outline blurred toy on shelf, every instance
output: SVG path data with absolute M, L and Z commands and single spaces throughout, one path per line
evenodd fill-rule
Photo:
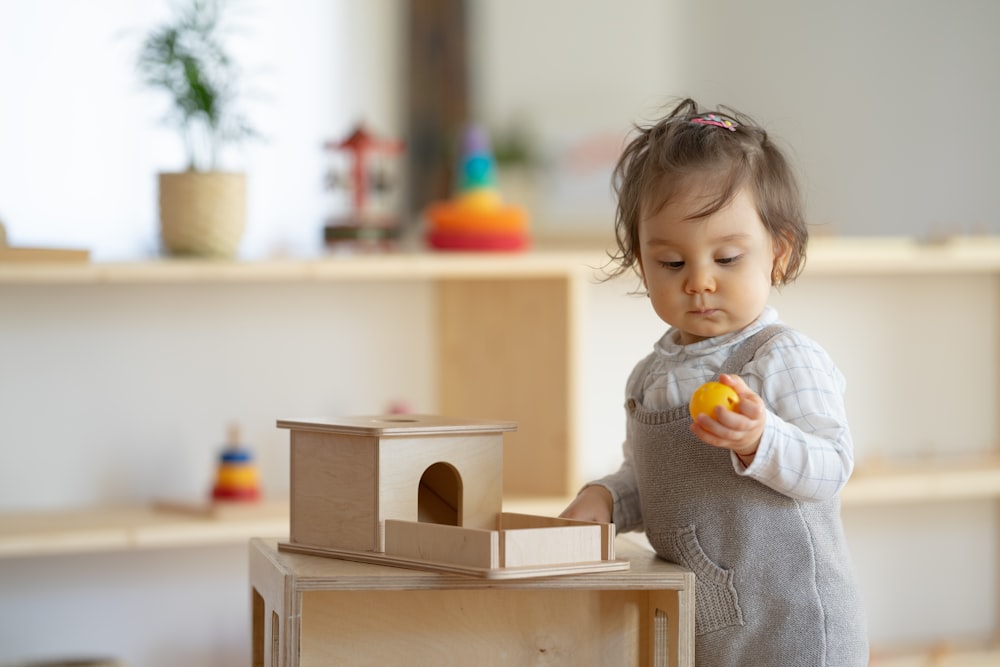
M 401 154 L 404 149 L 403 141 L 378 138 L 363 125 L 359 123 L 347 138 L 339 141 L 329 141 L 323 146 L 328 151 L 348 153 L 350 164 L 346 172 L 333 168 L 326 175 L 326 185 L 328 189 L 343 189 L 351 191 L 351 211 L 345 216 L 331 216 L 324 227 L 324 241 L 329 246 L 346 243 L 381 244 L 391 243 L 397 239 L 400 233 L 400 219 L 387 202 L 396 184 L 386 159 Z
M 410 402 L 402 399 L 397 399 L 389 402 L 385 412 L 389 414 L 401 415 L 412 414 L 414 411 Z
M 251 451 L 240 442 L 239 428 L 232 424 L 229 428 L 227 442 L 219 457 L 219 464 L 217 469 L 215 483 L 211 493 L 213 501 L 257 501 L 260 497 L 260 475 Z
M 1 219 L 0 221 L 0 262 L 60 262 L 64 261 L 77 262 L 85 262 L 89 260 L 89 251 L 84 249 L 41 248 L 15 247 L 8 245 L 6 230 Z
M 529 217 L 525 208 L 517 205 L 505 203 L 497 185 L 497 171 L 495 161 L 486 132 L 477 126 L 469 126 L 464 135 L 462 162 L 458 168 L 457 191 L 451 199 L 431 203 L 426 213 L 428 223 L 427 242 L 433 248 L 451 250 L 486 250 L 511 251 L 525 249 L 531 243 L 528 231 Z

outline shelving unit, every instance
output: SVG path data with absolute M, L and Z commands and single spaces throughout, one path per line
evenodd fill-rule
M 586 290 L 607 258 L 597 245 L 574 249 L 540 248 L 524 254 L 441 254 L 409 253 L 326 257 L 317 259 L 232 262 L 161 260 L 122 263 L 0 264 L 0 287 L 29 285 L 42 289 L 76 286 L 127 285 L 140 290 L 146 285 L 403 283 L 422 280 L 433 287 L 437 312 L 433 320 L 437 352 L 437 403 L 443 415 L 482 415 L 519 423 L 505 450 L 504 493 L 513 509 L 558 510 L 580 484 L 578 443 L 581 418 L 577 371 L 581 330 L 586 324 Z M 148 507 L 56 513 L 48 518 L 31 512 L 0 516 L 0 557 L 81 551 L 107 551 L 244 539 L 252 535 L 277 535 L 287 530 L 287 515 L 242 521 L 163 515 Z M 817 277 L 825 290 L 862 289 L 866 281 L 928 284 L 928 279 L 952 281 L 958 289 L 973 281 L 989 297 L 1000 292 L 1000 240 L 988 237 L 923 243 L 902 239 L 816 239 L 810 246 L 804 282 Z M 996 451 L 948 451 L 952 447 L 935 436 L 931 444 L 918 447 L 910 462 L 893 455 L 860 456 L 856 473 L 842 495 L 845 509 L 993 500 L 1000 496 L 1000 458 Z M 934 651 L 908 658 L 879 658 L 876 665 L 980 665 L 1000 662 L 1000 652 Z M 990 364 L 1000 356 L 1000 348 L 985 351 L 986 368 L 958 369 L 954 375 L 995 374 Z M 989 301 L 975 317 L 992 327 L 1000 317 L 1000 302 Z M 975 433 L 1000 432 L 995 413 Z M 949 390 L 946 385 L 928 387 L 929 401 Z M 900 304 L 885 303 L 887 318 Z M 477 380 L 486 376 L 493 378 L 485 387 Z M 504 342 L 484 346 L 483 340 Z
M 68 285 L 134 285 L 204 283 L 338 283 L 360 281 L 432 281 L 437 293 L 438 411 L 445 416 L 481 415 L 518 421 L 518 431 L 509 436 L 504 463 L 504 489 L 512 496 L 565 496 L 578 486 L 573 458 L 574 388 L 572 362 L 579 315 L 579 288 L 602 262 L 599 251 L 542 251 L 520 254 L 429 254 L 425 253 L 363 254 L 310 260 L 237 262 L 169 260 L 124 263 L 0 264 L 0 284 Z

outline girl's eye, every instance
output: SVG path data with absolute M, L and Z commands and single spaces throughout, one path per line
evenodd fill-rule
M 743 255 L 737 255 L 735 256 L 720 258 L 716 260 L 717 263 L 724 266 L 733 264 L 737 262 L 741 259 Z
M 684 261 L 660 261 L 659 264 L 665 268 L 674 270 L 682 268 L 684 265 Z

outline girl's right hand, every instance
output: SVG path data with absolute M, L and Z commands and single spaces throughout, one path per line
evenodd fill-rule
M 592 485 L 584 488 L 564 511 L 560 514 L 561 518 L 602 523 L 611 523 L 613 506 L 613 499 L 611 493 L 606 487 L 598 485 Z

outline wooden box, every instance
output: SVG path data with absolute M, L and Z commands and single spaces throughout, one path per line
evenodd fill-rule
M 490 422 L 425 415 L 380 415 L 316 420 L 280 420 L 278 426 L 291 430 L 290 540 L 279 545 L 280 550 L 480 576 L 494 579 L 626 569 L 628 562 L 614 558 L 614 525 L 502 512 L 503 433 L 517 428 L 513 422 Z
M 553 577 L 501 581 L 303 555 L 278 550 L 275 540 L 253 539 L 250 545 L 250 573 L 253 626 L 252 651 L 254 667 L 311 667 L 331 665 L 435 665 L 520 666 L 529 665 L 688 667 L 694 665 L 694 574 L 662 560 L 626 539 L 618 539 L 617 551 L 631 562 L 628 570 Z
M 291 492 L 290 541 L 297 545 L 343 550 L 384 551 L 384 522 L 387 518 L 459 525 L 471 528 L 492 529 L 502 503 L 502 473 L 503 433 L 517 429 L 512 422 L 487 422 L 420 415 L 376 415 L 328 419 L 278 420 L 278 427 L 290 429 L 290 486 Z

